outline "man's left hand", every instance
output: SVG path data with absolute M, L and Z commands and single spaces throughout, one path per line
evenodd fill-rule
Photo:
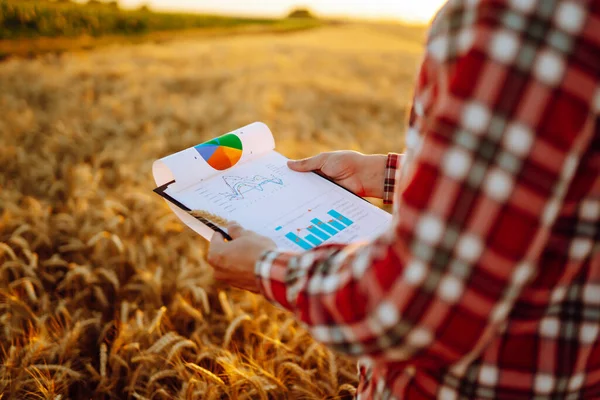
M 270 239 L 247 230 L 243 229 L 240 225 L 233 223 L 228 226 L 228 233 L 232 237 L 233 241 L 225 241 L 222 235 L 216 232 L 212 237 L 207 258 L 208 262 L 213 266 L 215 279 L 223 281 L 233 286 L 254 292 L 258 292 L 259 288 L 254 274 L 255 265 L 259 258 L 265 251 L 276 249 L 276 244 Z

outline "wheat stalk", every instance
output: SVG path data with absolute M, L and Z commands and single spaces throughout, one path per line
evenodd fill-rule
M 221 385 L 225 385 L 224 384 L 223 380 L 216 375 L 210 371 L 202 367 L 192 363 L 186 363 L 185 366 L 191 369 L 214 383 Z
M 127 323 L 129 315 L 129 304 L 127 301 L 123 301 L 121 304 L 120 317 L 121 315 L 121 324 L 125 325 Z
M 338 371 L 336 358 L 334 353 L 328 350 L 329 370 L 330 380 L 332 388 L 334 388 L 338 386 L 338 379 L 337 375 Z
M 188 303 L 181 295 L 177 294 L 176 301 L 176 307 L 181 307 L 185 313 L 194 318 L 197 322 L 201 322 L 205 320 L 201 312 Z
M 349 393 L 350 395 L 354 397 L 356 393 L 356 389 L 353 385 L 349 384 L 342 384 L 338 389 L 338 394 L 345 391 Z
M 359 380 L 355 371 L 350 372 L 345 369 L 340 369 L 339 373 L 345 380 L 356 383 Z
M 209 212 L 204 210 L 193 210 L 188 213 L 194 217 L 198 217 L 203 218 L 213 223 L 221 226 L 225 226 L 229 224 L 231 222 L 225 218 L 215 214 Z
M 120 356 L 118 354 L 112 353 L 114 354 L 111 354 L 109 358 L 110 358 L 111 364 L 113 371 L 118 370 L 114 367 L 113 363 L 119 364 L 122 367 L 128 371 L 130 370 L 129 364 Z
M 237 317 L 231 322 L 226 330 L 226 332 L 224 338 L 224 342 L 223 346 L 228 347 L 230 343 L 233 334 L 237 328 L 242 322 L 251 320 L 250 316 L 246 314 L 242 314 Z
M 100 348 L 100 376 L 105 379 L 106 375 L 107 353 L 107 348 L 106 343 L 101 343 Z
M 261 377 L 257 375 L 255 376 L 250 378 L 249 381 L 251 383 L 258 394 L 260 399 L 263 400 L 268 399 L 267 389 L 268 390 L 270 389 L 268 388 L 273 388 L 275 386 L 269 385 L 264 385 L 260 378 Z M 251 396 L 251 398 L 256 398 L 255 396 Z
M 229 321 L 233 318 L 233 311 L 230 303 L 226 293 L 224 291 L 220 291 L 218 295 L 218 298 L 224 313 L 224 314 Z
M 95 368 L 89 363 L 86 363 L 85 366 L 86 369 L 94 379 L 98 381 L 102 379 L 101 375 L 97 372 Z
M 151 387 L 153 383 L 161 379 L 169 377 L 176 377 L 178 376 L 178 372 L 172 369 L 168 369 L 166 370 L 157 372 L 150 376 L 149 380 L 148 381 L 148 386 Z
M 195 302 L 196 301 L 198 301 L 198 296 L 200 300 L 200 301 L 202 305 L 204 314 L 208 315 L 209 313 L 210 315 L 210 306 L 207 293 L 206 292 L 202 287 L 194 287 L 190 288 L 193 294 Z
M 189 340 L 183 340 L 173 345 L 167 356 L 167 361 L 169 361 L 170 362 L 174 355 L 178 353 L 181 349 L 186 348 L 191 348 L 196 350 L 197 346 L 193 341 Z
M 138 309 L 135 314 L 135 318 L 138 328 L 142 328 L 144 324 L 144 313 L 142 310 Z
M 9 256 L 12 260 L 17 260 L 17 257 L 15 253 L 12 248 L 5 243 L 1 242 L 0 243 L 0 250 L 4 250 L 2 251 Z M 3 254 L 1 253 L 0 253 L 1 256 Z
M 115 291 L 118 290 L 120 286 L 118 278 L 116 272 L 112 270 L 110 270 L 106 268 L 98 268 L 95 272 L 98 276 L 103 278 L 111 284 Z
M 140 350 L 140 343 L 138 342 L 133 342 L 125 344 L 122 349 L 125 351 L 134 350 Z
M 64 373 L 68 375 L 77 380 L 82 378 L 82 374 L 72 369 L 65 366 L 59 365 L 32 364 L 34 365 L 29 366 L 28 369 L 36 369 L 42 371 L 54 371 Z
M 94 298 L 101 304 L 103 308 L 105 308 L 109 307 L 109 302 L 104 292 L 101 287 L 97 286 L 92 286 L 92 291 L 94 295 Z
M 165 348 L 173 343 L 182 339 L 176 332 L 170 331 L 158 340 L 147 350 L 149 353 L 158 354 Z
M 166 307 L 162 306 L 157 313 L 155 317 L 152 321 L 148 329 L 148 333 L 152 333 L 155 330 L 160 326 L 161 320 L 164 315 L 166 311 Z

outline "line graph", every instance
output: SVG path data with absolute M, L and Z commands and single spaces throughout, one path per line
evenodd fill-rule
M 256 191 L 263 192 L 265 186 L 269 184 L 281 186 L 284 184 L 283 180 L 275 176 L 267 177 L 260 175 L 255 175 L 251 177 L 244 177 L 230 175 L 221 177 L 229 190 L 220 194 L 230 201 L 239 200 L 244 200 L 249 192 Z

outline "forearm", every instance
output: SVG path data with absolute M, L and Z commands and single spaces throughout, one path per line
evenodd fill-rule
M 437 160 L 430 154 L 446 156 L 454 150 L 443 135 L 429 134 L 424 143 L 433 153 L 420 153 L 408 182 L 402 184 L 402 193 L 396 193 L 397 215 L 390 229 L 374 241 L 360 245 L 328 245 L 300 254 L 273 251 L 266 253 L 255 267 L 260 290 L 267 298 L 294 313 L 316 339 L 337 351 L 356 356 L 366 355 L 391 362 L 409 362 L 414 365 L 441 367 L 454 363 L 473 350 L 485 346 L 491 335 L 506 319 L 523 287 L 535 273 L 535 260 L 541 247 L 533 244 L 544 243 L 546 227 L 553 222 L 542 219 L 543 209 L 530 209 L 526 214 L 514 204 L 514 197 L 508 197 L 501 204 L 493 188 L 483 181 L 478 185 L 475 203 L 486 202 L 499 209 L 490 230 L 455 229 L 452 223 L 462 215 L 460 196 L 471 188 L 466 180 L 457 181 L 453 171 L 435 167 Z M 568 185 L 568 181 L 555 176 L 544 196 L 559 203 L 561 198 L 554 195 L 554 187 Z M 512 230 L 529 232 L 527 239 L 507 249 L 505 243 L 514 234 Z M 521 181 L 514 177 L 516 190 L 528 190 L 535 182 Z M 460 185 L 460 189 L 450 193 L 444 188 Z M 468 315 L 468 335 L 462 334 L 466 321 Z
M 474 85 L 470 71 L 480 64 L 479 52 L 487 50 L 487 42 L 480 41 L 476 50 L 463 49 L 447 62 L 428 57 L 419 79 L 421 87 L 415 103 L 422 109 L 410 126 L 418 136 L 408 148 L 407 163 L 401 186 L 394 189 L 395 216 L 390 230 L 373 242 L 354 248 L 350 246 L 324 246 L 302 254 L 270 253 L 257 266 L 262 292 L 270 299 L 289 309 L 305 324 L 316 339 L 339 351 L 397 362 L 407 361 L 416 366 L 445 368 L 486 345 L 505 323 L 522 289 L 537 272 L 540 252 L 547 244 L 549 230 L 554 223 L 577 164 L 589 144 L 591 131 L 573 141 L 569 129 L 559 138 L 557 132 L 533 132 L 517 118 L 506 119 L 507 134 L 500 134 L 493 122 L 507 117 L 495 105 L 513 101 L 511 93 L 499 91 L 493 104 L 486 103 L 489 99 L 472 100 L 460 90 Z M 551 147 L 557 155 L 552 163 L 540 163 L 540 153 L 531 149 Z M 553 95 L 563 116 L 571 113 L 563 91 L 554 91 Z M 389 167 L 385 187 L 395 187 L 397 174 Z M 530 96 L 518 99 L 523 108 L 533 107 L 538 100 Z M 523 201 L 523 195 L 541 206 L 535 208 Z M 486 18 L 479 23 L 483 32 L 489 22 Z M 498 150 L 492 155 L 485 150 L 490 146 Z M 558 142 L 571 144 L 559 148 Z

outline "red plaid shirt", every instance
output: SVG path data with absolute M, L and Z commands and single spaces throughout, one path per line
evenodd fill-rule
M 407 151 L 394 178 L 397 156 L 390 155 L 385 187 L 394 193 L 394 219 L 389 231 L 371 243 L 350 246 L 326 245 L 305 253 L 266 252 L 255 268 L 264 296 L 293 312 L 308 328 L 314 338 L 341 352 L 361 357 L 358 398 L 436 399 L 600 399 L 600 1 L 520 0 L 505 1 L 451 0 L 435 18 L 428 39 L 425 59 L 418 80 L 407 137 Z

